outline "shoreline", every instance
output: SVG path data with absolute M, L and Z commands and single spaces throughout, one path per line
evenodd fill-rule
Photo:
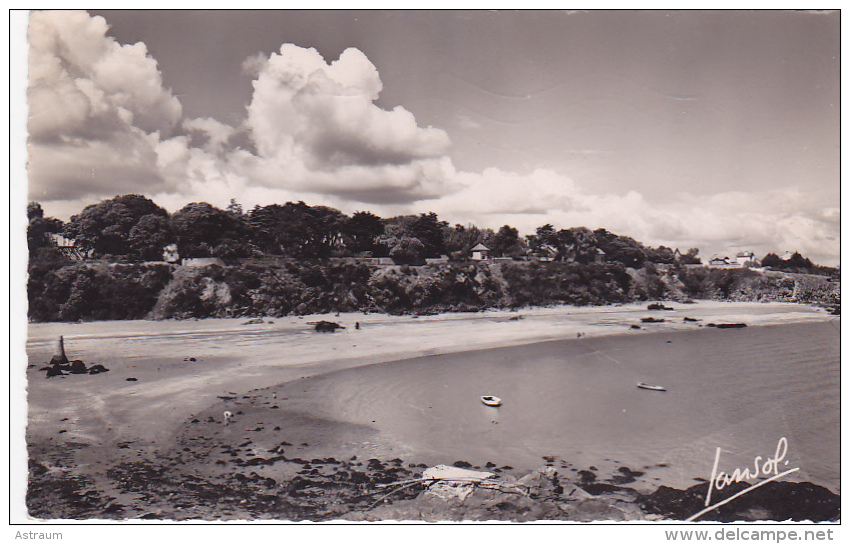
M 52 404 L 43 398 L 45 384 L 56 393 L 66 388 L 52 386 L 59 383 L 29 369 L 31 400 L 28 442 L 36 459 L 46 454 L 38 451 L 48 444 L 86 444 L 71 455 L 74 463 L 116 469 L 131 459 L 138 463 L 176 453 L 175 435 L 191 420 L 218 408 L 221 397 L 244 397 L 305 378 L 381 362 L 395 362 L 417 357 L 575 338 L 579 332 L 589 337 L 647 333 L 646 327 L 636 331 L 629 326 L 645 315 L 678 319 L 650 325 L 655 333 L 696 329 L 694 323 L 682 321 L 684 316 L 723 322 L 746 321 L 753 325 L 829 321 L 833 317 L 815 309 L 782 303 L 703 303 L 674 305 L 674 312 L 647 311 L 645 305 L 583 308 L 563 307 L 418 317 L 350 314 L 296 318 L 274 318 L 260 325 L 242 325 L 245 319 L 166 323 L 171 327 L 162 345 L 140 349 L 139 339 L 154 339 L 159 323 L 137 322 L 119 335 L 121 326 L 49 324 L 31 325 L 28 351 L 34 359 L 45 353 L 56 330 L 67 330 L 69 358 L 81 357 L 88 363 L 105 363 L 112 372 L 96 377 L 79 377 L 93 385 L 93 379 L 107 378 L 122 391 L 113 393 L 104 381 L 89 390 L 81 383 L 73 401 Z M 345 324 L 346 330 L 324 335 L 310 331 L 306 322 L 325 319 Z M 116 351 L 124 352 L 128 360 L 137 364 L 124 367 L 94 357 L 114 357 Z M 127 371 L 138 377 L 137 383 L 120 383 Z M 359 350 L 348 347 L 354 338 L 359 346 L 372 341 L 368 349 Z M 112 348 L 89 349 L 109 338 Z M 320 477 L 313 465 L 302 478 Z M 194 349 L 198 365 L 185 361 Z M 160 352 L 166 344 L 173 350 L 169 358 Z M 272 358 L 286 352 L 286 365 Z M 230 341 L 246 335 L 249 339 L 229 346 Z M 290 465 L 288 481 L 299 477 Z M 77 375 L 60 379 L 70 384 Z M 255 460 L 268 454 L 256 451 Z M 411 347 L 410 338 L 416 338 L 416 347 Z M 174 354 L 174 342 L 182 349 Z M 351 326 L 360 320 L 360 330 Z M 243 475 L 262 472 L 245 470 Z M 192 451 L 196 444 L 183 445 Z M 216 347 L 218 341 L 229 345 Z

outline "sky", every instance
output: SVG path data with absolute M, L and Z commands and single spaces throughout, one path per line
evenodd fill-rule
M 703 259 L 750 249 L 758 255 L 796 250 L 820 264 L 838 265 L 840 245 L 840 17 L 839 12 L 789 11 L 120 11 L 32 12 L 29 19 L 28 164 L 29 199 L 41 202 L 47 214 L 66 220 L 86 205 L 127 192 L 144 194 L 173 213 L 189 202 L 204 201 L 224 208 L 233 197 L 245 207 L 294 201 L 333 206 L 347 213 L 368 210 L 382 216 L 435 211 L 445 221 L 495 228 L 508 223 L 527 235 L 539 226 L 603 228 L 657 247 L 699 248 Z

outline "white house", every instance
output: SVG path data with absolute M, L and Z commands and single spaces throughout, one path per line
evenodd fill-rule
M 750 263 L 756 266 L 760 264 L 753 253 L 751 251 L 737 252 L 736 259 L 737 264 L 743 267 Z
M 471 259 L 477 261 L 485 260 L 489 258 L 490 249 L 480 243 L 471 249 L 472 254 Z

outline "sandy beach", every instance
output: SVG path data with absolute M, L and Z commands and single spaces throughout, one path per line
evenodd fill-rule
M 790 304 L 725 303 L 702 301 L 692 304 L 664 303 L 673 310 L 649 311 L 645 304 L 586 308 L 564 307 L 416 317 L 354 314 L 274 318 L 248 324 L 246 318 L 193 321 L 69 323 L 31 324 L 28 329 L 28 446 L 40 474 L 79 474 L 106 498 L 104 504 L 121 505 L 106 513 L 93 511 L 89 517 L 140 517 L 151 509 L 137 502 L 138 490 L 128 492 L 115 482 L 115 470 L 130 463 L 173 465 L 197 478 L 223 478 L 232 474 L 231 460 L 237 459 L 247 474 L 279 485 L 296 477 L 303 465 L 287 463 L 265 466 L 269 451 L 278 450 L 289 459 L 375 459 L 385 463 L 393 458 L 399 477 L 415 475 L 421 464 L 452 463 L 459 459 L 440 457 L 447 452 L 468 457 L 471 464 L 506 467 L 518 477 L 535 468 L 533 458 L 553 448 L 551 464 L 576 473 L 592 465 L 601 476 L 640 468 L 641 477 L 630 478 L 636 489 L 648 492 L 662 483 L 679 487 L 694 479 L 690 465 L 679 464 L 676 470 L 650 470 L 656 451 L 639 441 L 616 445 L 621 455 L 597 457 L 597 448 L 569 448 L 544 439 L 515 451 L 499 444 L 516 443 L 517 430 L 530 424 L 506 404 L 496 421 L 476 404 L 484 435 L 493 438 L 485 451 L 493 458 L 472 458 L 477 450 L 445 448 L 459 436 L 474 436 L 472 414 L 452 433 L 436 432 L 450 416 L 418 418 L 409 406 L 420 401 L 458 412 L 458 407 L 437 397 L 412 400 L 438 372 L 429 372 L 404 386 L 406 378 L 391 376 L 405 365 L 423 369 L 423 361 L 431 360 L 441 369 L 462 366 L 467 377 L 489 361 L 487 353 L 539 353 L 524 346 L 545 346 L 568 340 L 575 357 L 615 358 L 616 349 L 643 351 L 685 346 L 693 333 L 736 334 L 712 328 L 708 324 L 747 323 L 747 331 L 772 329 L 765 325 L 809 324 L 830 337 L 823 325 L 835 326 L 835 360 L 823 364 L 827 375 L 837 368 L 838 320 L 819 309 Z M 106 366 L 111 371 L 96 375 L 70 375 L 46 379 L 43 371 L 59 335 L 64 336 L 68 358 Z M 786 427 L 765 425 L 758 413 L 752 412 L 736 437 L 760 428 L 762 444 L 774 444 Z M 652 361 L 646 361 L 644 373 L 628 374 L 629 403 L 618 410 L 646 410 L 647 396 L 634 394 L 634 376 L 664 381 L 665 374 L 651 375 Z M 159 517 L 178 519 L 220 517 L 186 505 L 184 511 L 160 507 Z M 817 477 L 800 476 L 837 493 L 841 488 L 828 466 L 819 468 Z M 331 334 L 313 332 L 311 322 L 330 320 L 346 327 Z M 616 374 L 617 366 L 603 372 L 596 362 L 586 368 L 598 382 Z M 726 428 L 717 428 L 693 437 L 692 443 L 716 441 Z M 394 385 L 388 390 L 368 390 L 379 377 Z M 710 352 L 717 338 L 686 348 Z M 602 433 L 589 444 L 613 443 L 610 435 Z M 791 460 L 802 463 L 808 454 L 798 448 Z M 47 495 L 41 496 L 41 516 L 50 511 Z M 648 419 L 645 413 L 623 423 L 627 427 Z M 662 347 L 646 347 L 645 337 L 657 342 L 665 336 Z M 752 457 L 749 451 L 739 451 L 729 462 Z M 234 413 L 231 424 L 223 426 L 223 411 Z M 304 474 L 319 470 L 334 463 L 316 463 Z M 603 387 L 597 397 L 618 394 Z M 501 438 L 490 436 L 498 424 Z M 492 374 L 511 375 L 503 367 Z M 229 515 L 244 518 L 237 507 Z M 646 316 L 665 321 L 644 323 Z M 681 459 L 692 453 L 680 449 Z

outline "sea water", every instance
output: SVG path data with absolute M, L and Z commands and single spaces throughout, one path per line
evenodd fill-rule
M 834 321 L 728 329 L 701 328 L 688 332 L 658 332 L 547 342 L 512 347 L 424 357 L 345 370 L 287 385 L 281 392 L 290 398 L 288 408 L 342 421 L 371 426 L 378 431 L 372 450 L 385 455 L 403 454 L 406 458 L 432 464 L 463 460 L 479 466 L 488 463 L 531 469 L 544 465 L 543 457 L 557 457 L 559 465 L 578 469 L 628 466 L 631 470 L 646 472 L 645 481 L 684 488 L 710 476 L 720 447 L 719 470 L 749 467 L 774 455 L 782 437 L 788 443 L 782 469 L 800 468 L 786 479 L 812 482 L 840 492 L 839 466 L 840 366 L 838 322 Z M 504 401 L 497 409 L 481 404 L 480 395 L 497 395 Z M 662 385 L 667 391 L 659 392 L 636 388 L 638 382 Z

